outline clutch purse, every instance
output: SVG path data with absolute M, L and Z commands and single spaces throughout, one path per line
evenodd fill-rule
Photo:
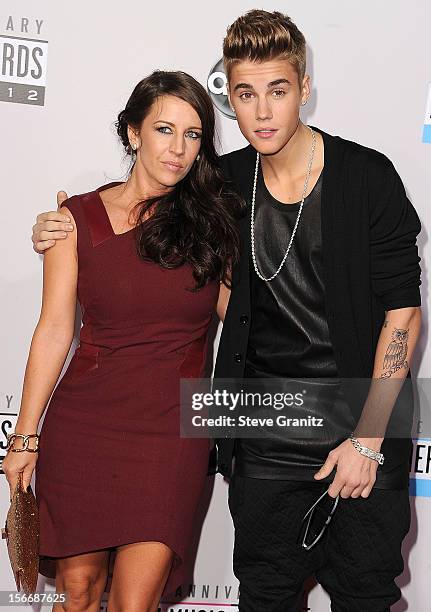
M 19 473 L 17 485 L 13 494 L 10 507 L 7 515 L 5 527 L 2 531 L 2 539 L 6 539 L 9 557 L 18 592 L 22 588 L 26 594 L 35 593 L 37 585 L 39 564 L 39 515 L 36 500 L 30 486 L 28 491 L 23 490 L 22 481 L 22 473 Z

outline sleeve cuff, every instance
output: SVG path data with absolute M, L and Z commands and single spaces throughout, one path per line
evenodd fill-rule
M 388 311 L 402 308 L 415 307 L 421 307 L 421 297 L 419 288 L 416 290 L 410 290 L 401 295 L 399 293 L 395 296 L 387 295 L 381 297 L 380 299 L 385 310 Z

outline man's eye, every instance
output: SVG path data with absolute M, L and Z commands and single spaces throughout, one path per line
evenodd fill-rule
M 252 96 L 251 92 L 244 92 L 238 97 L 243 100 L 249 100 Z
M 274 97 L 282 97 L 285 93 L 285 91 L 280 89 L 281 90 L 274 90 L 273 93 Z
M 156 128 L 158 132 L 166 134 L 172 133 L 171 129 L 167 126 L 160 126 Z

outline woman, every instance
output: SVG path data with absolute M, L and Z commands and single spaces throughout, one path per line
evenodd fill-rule
M 42 312 L 33 337 L 25 378 L 21 407 L 15 430 L 17 434 L 35 434 L 41 416 L 59 376 L 73 338 L 77 296 L 83 313 L 80 344 L 54 393 L 41 430 L 39 453 L 12 451 L 23 445 L 20 438 L 12 439 L 3 467 L 12 492 L 20 471 L 26 486 L 36 466 L 36 494 L 41 519 L 40 556 L 56 559 L 56 590 L 69 593 L 69 604 L 54 610 L 98 610 L 106 582 L 110 548 L 117 549 L 108 610 L 155 611 L 169 575 L 172 587 L 180 581 L 179 569 L 191 534 L 195 510 L 204 485 L 208 464 L 209 440 L 179 438 L 179 378 L 203 376 L 208 326 L 217 302 L 220 313 L 225 306 L 225 286 L 230 262 L 239 256 L 236 223 L 242 204 L 222 179 L 214 144 L 214 110 L 204 88 L 185 72 L 156 72 L 141 81 L 135 88 L 125 108 L 118 116 L 117 131 L 127 153 L 134 156 L 134 165 L 126 183 L 109 184 L 87 194 L 71 197 L 62 208 L 77 228 L 71 240 L 60 241 L 45 254 Z M 29 439 L 30 449 L 38 438 Z

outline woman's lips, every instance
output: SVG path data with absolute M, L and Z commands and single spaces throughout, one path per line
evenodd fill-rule
M 263 139 L 267 139 L 272 137 L 276 134 L 278 130 L 276 129 L 271 129 L 267 128 L 269 129 L 264 129 L 256 130 L 255 132 L 256 136 Z
M 167 168 L 173 172 L 180 172 L 183 168 L 184 167 L 174 162 L 162 162 Z

